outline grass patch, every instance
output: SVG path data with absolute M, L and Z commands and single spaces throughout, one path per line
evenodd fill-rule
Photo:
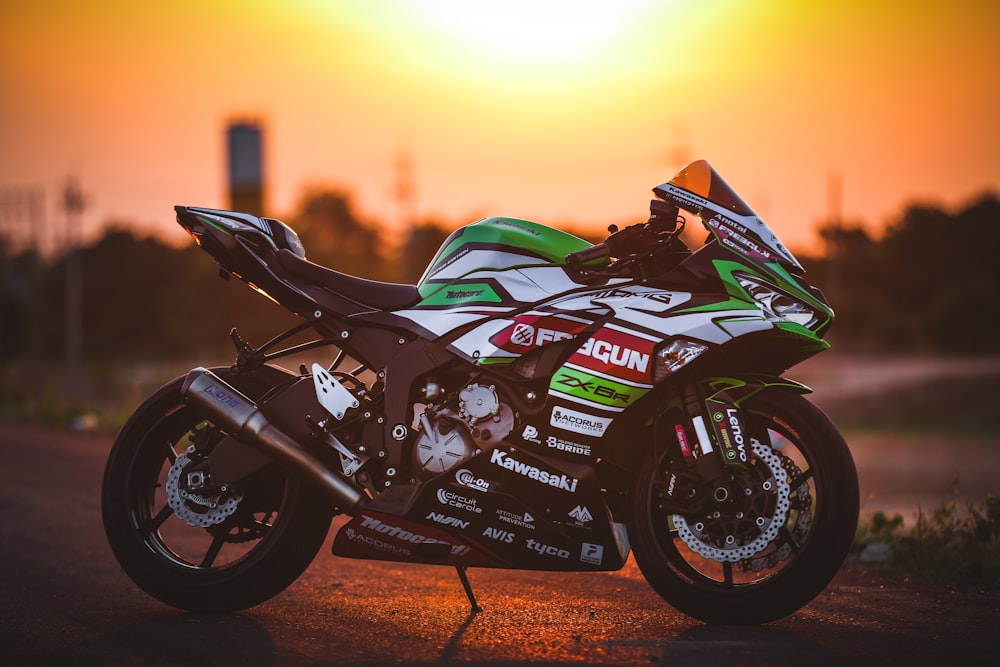
M 38 361 L 0 364 L 0 419 L 111 434 L 116 433 L 139 404 L 165 382 L 189 368 L 183 363 L 144 364 L 140 365 L 87 363 L 72 368 L 60 363 Z
M 1000 590 L 1000 495 L 991 495 L 981 503 L 966 501 L 964 507 L 955 502 L 946 502 L 929 512 L 918 511 L 915 524 L 908 529 L 899 513 L 890 517 L 880 511 L 859 526 L 853 549 L 852 567 L 859 567 L 871 572 L 894 575 L 927 582 L 968 585 Z

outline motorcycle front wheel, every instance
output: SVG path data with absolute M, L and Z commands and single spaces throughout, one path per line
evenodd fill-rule
M 801 608 L 824 589 L 839 569 L 852 543 L 858 519 L 859 495 L 855 466 L 849 450 L 838 430 L 818 408 L 796 393 L 772 388 L 750 398 L 742 405 L 752 448 L 749 464 L 730 470 L 731 488 L 738 492 L 706 511 L 677 514 L 661 509 L 670 479 L 668 458 L 660 445 L 648 454 L 638 476 L 629 533 L 637 564 L 652 588 L 670 605 L 689 616 L 711 624 L 759 624 L 779 619 Z
M 106 535 L 114 554 L 124 571 L 141 589 L 166 604 L 189 611 L 214 612 L 234 611 L 258 604 L 283 591 L 308 567 L 327 535 L 334 510 L 324 498 L 271 463 L 258 464 L 254 472 L 227 485 L 212 479 L 211 453 L 227 436 L 184 403 L 180 393 L 183 377 L 161 388 L 131 416 L 115 441 L 105 470 L 102 488 L 102 513 Z M 257 378 L 228 378 L 252 398 L 259 398 L 268 385 Z M 248 447 L 230 441 L 229 447 Z M 202 492 L 197 485 L 212 489 Z

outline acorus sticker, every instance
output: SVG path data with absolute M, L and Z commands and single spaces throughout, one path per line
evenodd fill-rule
M 570 409 L 557 406 L 553 408 L 550 425 L 560 429 L 592 436 L 599 436 L 603 435 L 613 419 L 580 412 Z

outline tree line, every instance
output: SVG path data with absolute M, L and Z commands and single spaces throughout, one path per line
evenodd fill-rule
M 803 258 L 809 279 L 823 289 L 838 315 L 830 335 L 836 344 L 851 349 L 950 354 L 1000 353 L 1000 201 L 994 193 L 987 193 L 953 214 L 930 205 L 911 205 L 889 225 L 880 239 L 875 239 L 858 224 L 829 225 L 819 230 L 827 248 L 825 256 Z
M 825 254 L 800 258 L 810 281 L 823 289 L 838 313 L 831 337 L 839 349 L 875 351 L 913 351 L 952 354 L 1000 352 L 1000 201 L 989 193 L 954 214 L 932 206 L 911 206 L 876 239 L 855 222 L 822 227 Z M 99 240 L 79 250 L 82 358 L 95 361 L 187 358 L 221 354 L 232 348 L 227 333 L 235 325 L 249 341 L 258 344 L 297 321 L 295 317 L 235 280 L 221 281 L 212 259 L 193 244 L 177 249 L 154 239 L 138 237 L 124 225 L 111 225 Z M 408 230 L 394 253 L 387 252 L 376 223 L 359 217 L 348 195 L 334 190 L 309 191 L 295 213 L 285 220 L 300 234 L 311 260 L 349 274 L 395 282 L 415 282 L 451 229 L 430 221 Z M 44 258 L 31 251 L 9 252 L 0 238 L 0 359 L 60 359 L 65 349 L 68 257 Z

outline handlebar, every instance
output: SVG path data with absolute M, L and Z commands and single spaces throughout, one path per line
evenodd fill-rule
M 609 228 L 612 232 L 605 241 L 566 256 L 566 261 L 569 268 L 582 273 L 595 273 L 581 266 L 599 259 L 616 258 L 616 261 L 604 269 L 615 269 L 618 265 L 634 259 L 636 255 L 674 238 L 678 223 L 676 207 L 659 200 L 652 200 L 650 204 L 650 217 L 645 223 L 630 226 L 620 230 L 613 226 Z M 595 267 L 597 273 L 604 272 Z
M 566 260 L 567 264 L 573 267 L 581 265 L 594 260 L 607 258 L 611 255 L 609 249 L 606 243 L 600 243 L 590 247 L 567 255 Z
M 613 233 L 603 242 L 577 252 L 567 255 L 567 263 L 576 266 L 597 259 L 612 257 L 625 257 L 641 250 L 649 243 L 655 240 L 655 232 L 645 224 L 630 226 Z

